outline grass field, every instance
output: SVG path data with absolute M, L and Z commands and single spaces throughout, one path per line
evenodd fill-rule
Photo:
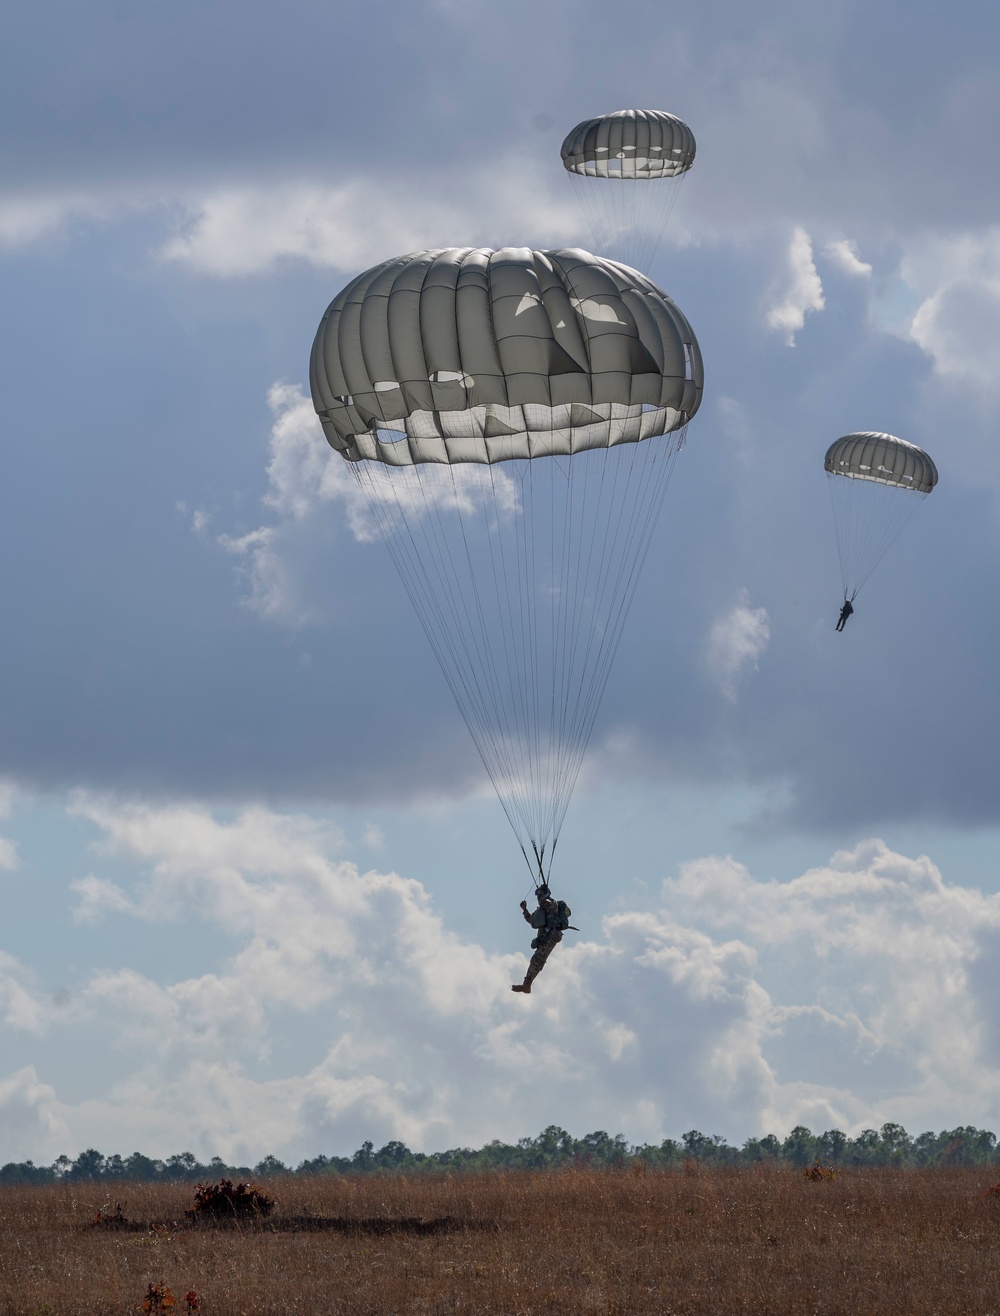
M 119 1316 L 140 1311 L 151 1284 L 175 1295 L 174 1316 L 185 1311 L 184 1294 L 196 1293 L 203 1316 L 255 1316 L 303 1313 L 385 1316 L 392 1313 L 460 1313 L 517 1316 L 526 1313 L 657 1313 L 793 1313 L 1000 1314 L 1000 1196 L 985 1192 L 995 1179 L 987 1170 L 848 1170 L 832 1181 L 810 1182 L 794 1170 L 707 1170 L 691 1164 L 686 1171 L 579 1171 L 414 1178 L 293 1177 L 266 1181 L 276 1209 L 259 1227 L 192 1227 L 183 1217 L 193 1198 L 191 1185 L 123 1185 L 110 1199 L 100 1183 L 0 1190 L 0 1313 L 4 1316 Z M 128 1225 L 93 1225 L 99 1210 L 114 1217 L 116 1200 Z

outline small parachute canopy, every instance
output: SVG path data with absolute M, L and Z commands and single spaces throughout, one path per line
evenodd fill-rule
M 874 571 L 920 502 L 935 488 L 939 475 L 932 457 L 915 445 L 882 432 L 856 432 L 839 438 L 826 452 L 823 466 L 828 474 L 845 599 L 853 600 Z
M 565 138 L 561 150 L 564 167 L 571 173 L 594 178 L 641 180 L 673 178 L 687 171 L 694 162 L 696 147 L 694 136 L 688 125 L 674 115 L 658 110 L 626 109 L 582 121 Z
M 930 493 L 938 482 L 937 468 L 929 455 L 917 446 L 888 434 L 877 432 L 857 432 L 842 437 L 832 444 L 826 453 L 824 467 L 829 474 L 890 485 L 924 494 Z
M 687 124 L 672 114 L 658 110 L 626 109 L 584 120 L 569 133 L 562 144 L 561 157 L 593 237 L 595 250 L 615 257 L 636 268 L 650 269 L 680 186 L 695 157 L 695 137 Z

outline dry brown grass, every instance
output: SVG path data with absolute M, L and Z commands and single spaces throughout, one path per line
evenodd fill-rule
M 4 1316 L 118 1316 L 137 1312 L 149 1284 L 164 1281 L 179 1299 L 192 1288 L 202 1297 L 202 1316 L 277 1316 L 292 1313 L 385 1316 L 394 1313 L 568 1314 L 767 1313 L 899 1314 L 905 1316 L 1000 1313 L 1000 1195 L 986 1193 L 996 1177 L 988 1171 L 845 1171 L 832 1181 L 811 1181 L 795 1170 L 706 1170 L 690 1166 L 688 1172 L 585 1171 L 422 1178 L 291 1178 L 267 1181 L 277 1204 L 272 1217 L 254 1230 L 148 1226 L 139 1232 L 90 1226 L 99 1209 L 112 1212 L 117 1198 L 130 1222 L 180 1221 L 193 1196 L 192 1185 L 124 1185 L 109 1198 L 102 1184 L 0 1190 L 0 1313 Z M 451 1219 L 436 1233 L 304 1228 L 308 1216 L 355 1222 Z

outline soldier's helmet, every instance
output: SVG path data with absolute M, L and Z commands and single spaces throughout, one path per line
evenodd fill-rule
M 540 900 L 550 898 L 551 894 L 547 884 L 543 883 L 536 888 L 536 897 Z

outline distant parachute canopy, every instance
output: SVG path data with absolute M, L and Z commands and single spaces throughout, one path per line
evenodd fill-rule
M 939 472 L 930 456 L 917 446 L 882 432 L 860 432 L 847 435 L 834 442 L 825 454 L 824 467 L 829 477 L 845 598 L 855 598 L 920 502 L 935 488 Z
M 459 248 L 422 252 L 388 261 L 354 279 L 330 304 L 315 338 L 311 367 L 313 401 L 329 443 L 344 457 L 363 491 L 371 521 L 385 542 L 536 879 L 546 876 L 673 466 L 703 393 L 702 360 L 692 328 L 668 295 L 634 269 L 581 252 Z
M 694 135 L 686 122 L 664 111 L 627 109 L 582 121 L 566 136 L 561 149 L 562 162 L 577 186 L 577 194 L 593 235 L 596 249 L 645 269 L 652 261 L 676 198 L 676 182 L 692 167 L 696 150 Z M 647 188 L 634 185 L 643 182 L 654 184 Z
M 917 446 L 884 433 L 872 432 L 858 432 L 839 438 L 827 451 L 824 464 L 827 473 L 889 485 L 926 494 L 932 491 L 938 480 L 937 468 L 929 455 Z
M 565 168 L 572 173 L 595 178 L 622 178 L 636 180 L 650 180 L 676 177 L 690 169 L 695 157 L 696 145 L 692 130 L 680 119 L 664 111 L 650 110 L 623 110 L 582 121 L 563 140 L 561 155 Z

